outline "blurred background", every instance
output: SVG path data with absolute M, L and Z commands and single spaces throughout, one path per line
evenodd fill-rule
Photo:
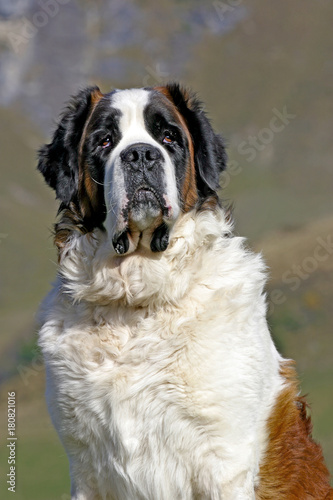
M 5 483 L 8 470 L 6 440 L 7 391 L 17 391 L 17 500 L 69 500 L 69 479 L 67 459 L 50 422 L 44 402 L 44 369 L 36 344 L 36 312 L 56 273 L 56 254 L 53 248 L 51 232 L 57 209 L 53 194 L 36 171 L 36 151 L 42 143 L 49 140 L 59 113 L 71 94 L 88 84 L 98 84 L 104 93 L 114 88 L 153 86 L 172 80 L 181 81 L 198 92 L 216 129 L 224 135 L 228 146 L 229 169 L 221 178 L 224 203 L 234 202 L 237 233 L 247 237 L 252 248 L 263 253 L 270 270 L 268 288 L 270 326 L 276 343 L 283 355 L 296 359 L 302 389 L 311 404 L 315 438 L 321 442 L 329 468 L 333 471 L 333 308 L 333 221 L 332 198 L 333 176 L 333 38 L 332 33 L 333 3 L 328 0 L 279 0 L 170 1 L 158 3 L 152 0 L 0 0 L 0 310 L 1 318 L 0 347 L 1 409 L 0 498 L 10 498 Z

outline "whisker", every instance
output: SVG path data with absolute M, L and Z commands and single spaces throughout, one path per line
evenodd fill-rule
M 90 178 L 97 184 L 102 186 L 106 186 L 111 185 L 111 181 L 110 181 L 107 183 L 102 183 L 98 181 L 92 177 Z
M 116 215 L 115 208 L 117 205 L 117 204 L 115 201 L 114 203 L 110 203 L 109 208 L 107 211 L 107 215 L 108 214 L 112 212 L 115 216 Z

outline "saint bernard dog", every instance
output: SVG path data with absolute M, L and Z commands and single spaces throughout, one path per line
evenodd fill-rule
M 41 305 L 39 342 L 45 359 L 47 384 L 46 396 L 50 415 L 69 458 L 71 481 L 71 498 L 77 500 L 260 500 L 333 499 L 329 474 L 324 462 L 320 446 L 311 439 L 311 423 L 304 400 L 299 394 L 293 364 L 279 355 L 271 338 L 266 320 L 265 267 L 262 258 L 246 248 L 243 238 L 233 235 L 231 216 L 218 199 L 219 175 L 227 165 L 223 139 L 214 132 L 196 96 L 176 83 L 160 87 L 112 91 L 103 95 L 97 87 L 87 88 L 74 97 L 61 118 L 51 142 L 40 149 L 38 167 L 60 202 L 55 238 L 59 256 L 59 273 L 52 290 Z

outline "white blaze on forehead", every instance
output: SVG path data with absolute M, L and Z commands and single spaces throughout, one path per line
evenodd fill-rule
M 149 96 L 150 92 L 148 90 L 138 89 L 132 89 L 128 90 L 120 91 L 114 94 L 112 100 L 112 106 L 122 112 L 121 115 L 119 125 L 120 130 L 123 138 L 140 131 L 141 132 L 147 133 L 144 120 L 144 110 L 149 100 Z
M 113 94 L 111 104 L 112 108 L 118 109 L 121 113 L 119 121 L 119 127 L 122 138 L 120 142 L 112 153 L 107 166 L 105 174 L 105 198 L 107 206 L 107 215 L 106 226 L 111 236 L 124 230 L 126 226 L 126 222 L 123 218 L 122 212 L 128 202 L 119 155 L 130 144 L 147 140 L 143 113 L 149 99 L 149 92 L 141 89 L 119 90 Z
M 115 158 L 130 145 L 137 143 L 144 143 L 152 145 L 159 148 L 162 152 L 165 159 L 167 156 L 163 150 L 162 146 L 157 142 L 147 130 L 144 118 L 145 109 L 149 101 L 149 97 L 152 91 L 140 89 L 130 89 L 116 92 L 112 97 L 111 104 L 112 107 L 120 111 L 119 124 L 121 139 L 111 156 L 111 160 Z

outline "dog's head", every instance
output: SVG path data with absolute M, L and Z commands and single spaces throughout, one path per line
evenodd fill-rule
M 154 251 L 162 251 L 167 248 L 171 226 L 181 214 L 201 205 L 208 199 L 216 199 L 219 185 L 219 174 L 225 168 L 226 156 L 222 139 L 213 130 L 199 102 L 193 94 L 175 84 L 171 84 L 164 87 L 124 90 L 117 90 L 103 95 L 97 87 L 85 89 L 72 99 L 59 124 L 51 143 L 41 148 L 38 167 L 51 187 L 55 189 L 57 198 L 61 201 L 61 209 L 76 212 L 75 220 L 87 233 L 98 227 L 104 227 L 117 254 L 133 252 L 140 243 Z

